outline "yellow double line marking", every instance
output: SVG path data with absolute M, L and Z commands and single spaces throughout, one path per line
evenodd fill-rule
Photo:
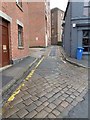
M 25 81 L 15 90 L 11 96 L 7 101 L 8 102 L 10 102 L 14 100 L 16 95 L 20 93 L 21 88 L 25 86 L 25 82 L 29 80 L 32 76 L 37 68 L 41 63 L 43 61 L 44 57 L 42 57 L 42 58 L 35 67 L 29 74 L 25 79 Z
M 42 57 L 42 58 L 35 67 L 26 78 L 25 80 L 28 81 L 32 76 L 37 68 L 41 63 L 43 61 L 44 57 Z

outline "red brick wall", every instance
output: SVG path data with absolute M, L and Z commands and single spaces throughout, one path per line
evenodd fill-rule
M 11 60 L 14 60 L 19 59 L 25 57 L 29 55 L 29 45 L 30 47 L 35 46 L 46 46 L 46 40 L 45 42 L 46 32 L 47 30 L 45 32 L 46 27 L 45 12 L 45 3 L 43 2 L 28 2 L 30 3 L 25 2 L 25 4 L 23 1 L 22 6 L 22 10 L 17 6 L 15 2 L 3 2 L 2 5 L 2 7 L 0 7 L 1 12 L 2 11 L 12 18 L 12 23 L 9 24 L 9 35 L 10 51 L 10 56 Z M 16 24 L 17 19 L 22 22 L 24 26 L 23 31 L 23 37 L 24 45 L 24 49 L 18 49 L 18 27 L 17 22 Z M 47 24 L 47 29 L 49 29 L 49 33 L 50 31 L 50 27 L 48 27 L 49 24 Z M 50 44 L 50 37 L 49 35 L 49 40 L 48 44 Z M 36 40 L 36 37 L 38 37 L 38 40 Z M 0 4 L 1 6 L 1 3 Z M 50 23 L 50 20 L 49 21 Z M 0 1 L 1 2 L 1 0 Z
M 45 3 L 43 2 L 30 2 L 29 7 L 30 5 L 29 9 L 30 7 L 29 14 L 30 19 L 29 17 L 30 29 L 30 33 L 29 31 L 30 36 L 29 43 L 30 47 L 35 46 L 45 46 Z M 36 40 L 36 37 L 38 37 L 38 40 Z
M 22 12 L 18 6 L 17 6 L 15 2 L 11 3 L 12 2 L 7 3 L 9 2 L 3 2 L 2 4 L 2 8 L 0 8 L 1 10 L 2 11 L 12 18 L 12 24 L 11 22 L 9 28 L 9 32 L 10 40 L 9 38 L 10 42 L 10 53 L 11 53 L 10 55 L 12 60 L 17 59 L 19 59 L 25 57 L 29 55 L 29 44 L 28 46 L 29 40 L 29 27 L 28 27 L 29 25 L 28 18 L 29 20 L 28 16 L 29 18 L 28 13 L 28 3 L 23 3 L 22 9 L 24 10 Z M 16 24 L 17 19 L 22 22 L 24 26 L 23 31 L 23 35 L 24 49 L 18 49 L 18 27 L 17 22 Z

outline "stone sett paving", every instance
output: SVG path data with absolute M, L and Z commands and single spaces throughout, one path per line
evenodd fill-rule
M 84 100 L 83 98 L 86 93 L 88 92 L 87 88 L 88 84 L 88 72 L 86 69 L 79 67 L 74 66 L 68 63 L 66 63 L 62 60 L 62 56 L 60 52 L 60 48 L 58 47 L 51 47 L 51 54 L 44 59 L 40 66 L 39 66 L 30 80 L 26 82 L 25 86 L 22 88 L 20 92 L 15 98 L 12 102 L 10 102 L 8 108 L 7 106 L 6 111 L 3 115 L 3 118 L 64 118 L 66 115 L 67 117 L 68 112 L 72 109 L 80 102 Z M 53 53 L 54 51 L 54 55 Z

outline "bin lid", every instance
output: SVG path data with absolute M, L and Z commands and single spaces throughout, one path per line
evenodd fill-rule
M 76 49 L 85 49 L 83 47 L 79 47 Z

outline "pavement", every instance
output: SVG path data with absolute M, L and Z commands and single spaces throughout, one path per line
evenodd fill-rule
M 13 65 L 5 66 L 7 67 L 0 68 L 0 77 L 2 81 L 1 80 L 1 84 L 2 88 L 1 86 L 0 89 L 2 89 L 2 90 L 3 95 L 2 95 L 4 102 L 8 97 L 7 92 L 8 94 L 12 94 L 11 93 L 17 86 L 17 84 L 20 84 L 23 80 L 26 75 L 27 75 L 30 70 L 31 67 L 37 62 L 38 62 L 39 59 L 45 54 L 46 50 L 45 48 L 32 48 L 34 49 L 30 49 L 30 56 L 29 56 L 25 58 L 21 61 Z
M 52 46 L 47 49 L 49 49 L 45 56 L 38 61 L 38 62 L 30 72 L 28 76 L 25 79 L 24 83 L 18 87 L 16 91 L 11 95 L 7 101 L 3 106 L 3 112 L 2 117 L 5 118 L 66 118 L 66 116 L 72 118 L 73 114 L 71 114 L 77 110 L 75 110 L 78 106 L 78 110 L 82 109 L 77 105 L 79 105 L 85 107 L 86 107 L 86 109 L 85 111 L 88 110 L 87 106 L 86 106 L 87 102 L 85 102 L 86 104 L 80 104 L 85 101 L 85 95 L 88 94 L 88 69 L 86 69 L 82 67 L 78 67 L 71 64 L 64 60 L 59 46 Z M 87 119 L 87 114 L 84 114 L 84 109 L 83 109 L 83 113 Z M 77 119 L 79 117 L 77 113 L 74 113 L 77 115 Z M 83 116 L 81 112 L 81 117 L 83 117 Z M 86 100 L 88 99 L 86 95 Z
M 64 51 L 64 50 L 61 46 L 60 49 L 63 56 L 66 61 L 77 66 L 89 69 L 90 67 L 89 63 L 89 59 L 87 60 L 83 59 L 79 60 L 74 58 L 69 57 Z
M 84 101 L 83 101 L 76 106 L 74 106 L 76 107 L 72 109 L 69 113 L 67 117 L 70 118 L 88 118 L 89 115 L 87 114 L 89 113 L 88 110 L 89 110 L 88 107 L 89 103 L 88 102 L 88 95 L 87 93 L 84 97 Z
M 31 63 L 36 60 L 35 59 L 34 57 L 28 57 L 18 63 L 14 65 L 13 65 L 10 67 L 2 71 L 2 85 L 3 89 L 7 84 L 10 84 L 10 82 L 16 80 L 20 78 L 29 67 L 30 65 L 31 67 Z
M 49 48 L 29 48 L 31 58 L 32 57 L 39 58 L 43 57 L 41 56 L 44 55 L 45 51 Z

